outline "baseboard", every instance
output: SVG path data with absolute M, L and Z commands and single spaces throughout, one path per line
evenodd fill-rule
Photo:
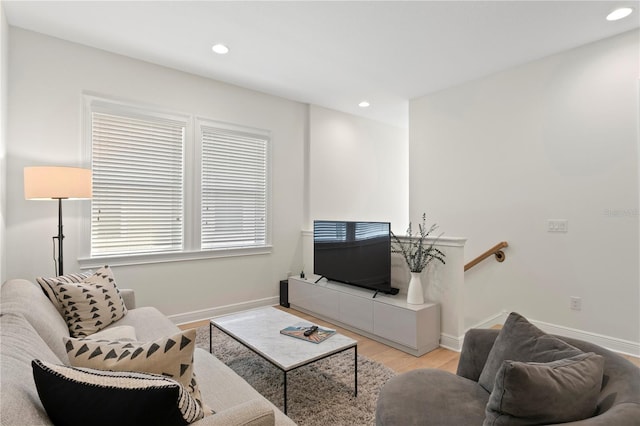
M 461 351 L 464 339 L 464 335 L 460 336 L 453 336 L 445 333 L 441 333 L 440 338 L 440 346 L 446 349 L 452 350 L 457 352 Z M 505 321 L 507 316 L 506 312 L 502 312 L 495 315 L 489 317 L 482 321 L 481 321 L 466 329 L 467 330 L 471 328 L 490 328 L 497 324 L 503 324 Z
M 610 350 L 616 352 L 636 357 L 640 357 L 640 343 L 612 337 L 556 325 L 534 320 L 531 320 L 532 323 L 547 333 L 559 335 L 586 341 L 601 346 Z
M 615 352 L 624 354 L 636 357 L 640 357 L 640 343 L 612 337 L 599 334 L 548 323 L 534 319 L 526 318 L 533 324 L 547 333 L 578 339 L 601 346 Z M 504 311 L 488 318 L 469 328 L 490 328 L 497 324 L 504 324 L 509 314 L 509 311 Z
M 504 311 L 498 313 L 487 318 L 466 329 L 475 328 L 491 328 L 498 324 L 503 325 L 506 320 L 508 316 L 508 312 Z
M 168 317 L 173 323 L 177 325 L 204 320 L 228 314 L 266 306 L 273 306 L 279 303 L 279 296 L 275 296 L 271 297 L 233 304 L 178 314 L 170 315 Z
M 464 336 L 457 337 L 449 335 L 445 333 L 441 333 L 440 338 L 440 347 L 454 351 L 459 352 L 461 351 L 464 338 Z

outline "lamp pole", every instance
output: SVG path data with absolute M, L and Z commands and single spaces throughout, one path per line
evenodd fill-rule
M 62 198 L 58 198 L 58 235 L 53 238 L 58 240 L 58 270 L 57 275 L 64 275 L 63 270 L 63 241 L 64 237 L 63 233 L 62 210 Z

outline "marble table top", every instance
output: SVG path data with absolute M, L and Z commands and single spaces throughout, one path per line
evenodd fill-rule
M 214 326 L 224 331 L 274 364 L 284 371 L 289 371 L 307 363 L 323 358 L 357 345 L 357 341 L 346 336 L 336 333 L 321 343 L 317 344 L 280 334 L 280 330 L 286 327 L 301 323 L 314 324 L 303 319 L 272 307 L 266 307 L 213 318 L 211 322 Z

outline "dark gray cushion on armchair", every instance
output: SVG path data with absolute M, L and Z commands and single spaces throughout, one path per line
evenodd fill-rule
M 488 356 L 484 368 L 477 382 L 490 393 L 493 389 L 496 376 L 504 360 L 530 362 L 550 362 L 582 354 L 582 351 L 551 335 L 547 334 L 531 323 L 522 316 L 516 313 L 511 313 L 500 331 Z
M 593 353 L 583 353 L 573 357 L 545 363 L 509 361 L 504 361 L 498 371 L 490 398 L 486 408 L 486 416 L 483 426 L 522 426 L 570 422 L 592 417 L 595 412 L 602 382 L 604 358 Z

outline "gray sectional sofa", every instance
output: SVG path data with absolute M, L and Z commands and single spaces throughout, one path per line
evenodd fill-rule
M 501 425 L 539 425 L 556 424 L 561 422 L 550 422 L 533 418 L 540 413 L 529 409 L 530 419 L 515 419 L 504 416 L 488 416 L 488 406 L 494 394 L 483 387 L 483 372 L 490 359 L 493 348 L 506 342 L 498 343 L 499 329 L 472 329 L 466 333 L 456 374 L 434 369 L 415 370 L 397 376 L 388 381 L 382 389 L 378 401 L 376 415 L 377 426 L 418 425 L 422 426 Z M 593 353 L 602 361 L 599 381 L 594 387 L 593 409 L 588 418 L 561 423 L 574 426 L 640 426 L 640 369 L 624 358 L 597 345 L 575 339 L 557 336 L 547 336 L 551 339 L 558 339 L 583 352 L 582 356 Z M 512 409 L 523 412 L 530 406 L 547 407 L 558 402 L 543 393 L 533 394 L 524 392 L 523 401 Z M 574 400 L 560 402 L 556 408 L 561 414 L 573 408 Z M 517 351 L 528 343 L 517 337 L 507 350 Z M 544 350 L 544 343 L 534 342 L 531 347 L 537 351 Z M 508 394 L 500 394 L 505 398 L 514 397 Z
M 69 336 L 68 328 L 62 317 L 37 284 L 20 278 L 2 283 L 0 302 L 0 421 L 3 426 L 46 425 L 52 424 L 41 402 L 34 383 L 31 360 L 37 359 L 54 364 L 65 364 L 68 360 L 62 337 Z M 262 396 L 240 377 L 215 357 L 202 349 L 196 349 L 194 355 L 194 369 L 203 399 L 217 413 L 191 424 L 198 426 L 213 425 L 249 425 L 253 426 L 270 425 L 296 425 L 293 421 Z M 171 321 L 156 309 L 151 307 L 136 308 L 134 293 L 123 289 L 121 293 L 129 313 L 109 327 L 125 325 L 134 326 L 138 341 L 149 341 L 174 334 L 180 331 Z

